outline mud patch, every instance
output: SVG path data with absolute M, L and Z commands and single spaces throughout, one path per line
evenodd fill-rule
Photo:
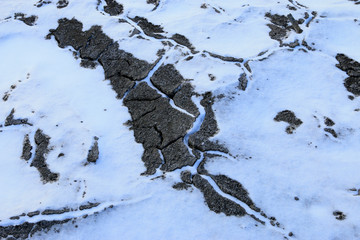
M 57 5 L 57 8 L 62 9 L 60 8 L 64 8 L 68 6 L 69 2 L 68 0 L 59 0 L 56 5 Z
M 338 60 L 339 64 L 336 65 L 338 68 L 346 72 L 349 77 L 344 80 L 344 85 L 348 91 L 352 93 L 356 96 L 360 96 L 360 63 L 350 58 L 343 54 L 337 54 L 336 59 Z
M 288 125 L 290 126 L 286 127 L 286 132 L 289 134 L 293 134 L 295 129 L 300 126 L 303 122 L 295 116 L 294 112 L 293 112 L 289 110 L 285 110 L 280 112 L 279 112 L 274 119 L 275 121 L 280 122 L 280 121 L 285 122 L 290 124 Z
M 32 126 L 32 124 L 28 122 L 28 119 L 26 118 L 20 119 L 22 118 L 16 119 L 14 117 L 15 109 L 13 108 L 10 113 L 5 120 L 5 122 L 4 126 L 21 125 L 27 125 Z
M 27 135 L 29 134 L 25 135 L 23 143 L 23 146 L 21 158 L 27 161 L 32 157 L 32 153 L 31 151 L 33 147 L 32 146 L 29 139 L 29 135 Z
M 87 161 L 89 163 L 96 163 L 97 159 L 98 161 L 99 155 L 98 138 L 96 137 L 94 137 L 94 141 L 88 152 Z
M 15 13 L 14 18 L 17 20 L 19 20 L 23 22 L 27 25 L 30 26 L 34 26 L 38 18 L 36 15 L 32 15 L 28 17 L 26 17 L 26 14 L 22 13 Z
M 105 0 L 105 1 L 107 5 L 105 6 L 104 7 L 104 11 L 110 15 L 111 16 L 115 16 L 119 15 L 123 13 L 123 5 L 119 4 L 117 1 L 113 0 Z
M 46 156 L 49 151 L 49 149 L 50 137 L 46 135 L 41 131 L 43 130 L 38 129 L 35 134 L 35 135 L 34 139 L 37 146 L 35 151 L 35 155 L 33 160 L 30 166 L 34 167 L 39 171 L 41 178 L 44 183 L 53 182 L 58 180 L 59 175 L 60 174 L 51 172 L 46 163 Z
M 132 20 L 137 23 L 140 28 L 142 29 L 145 34 L 151 37 L 158 38 L 156 39 L 161 39 L 166 38 L 160 33 L 164 33 L 163 28 L 159 25 L 155 25 L 147 20 L 148 19 L 141 17 L 137 16 L 133 19 Z
M 241 207 L 241 206 L 230 200 L 222 196 L 214 190 L 214 189 L 209 182 L 199 175 L 197 174 L 193 176 L 193 180 L 194 186 L 200 190 L 204 195 L 205 201 L 209 208 L 216 213 L 223 213 L 228 216 L 244 216 L 246 213 L 245 209 Z

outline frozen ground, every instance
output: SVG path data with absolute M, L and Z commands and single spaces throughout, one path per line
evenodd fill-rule
M 0 181 L 0 239 L 287 239 L 360 239 L 360 99 L 360 1 L 356 0 L 275 0 L 236 1 L 198 0 L 62 0 L 58 1 L 16 0 L 1 0 L 0 5 Z

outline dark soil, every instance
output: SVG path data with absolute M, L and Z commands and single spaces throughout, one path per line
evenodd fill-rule
M 105 6 L 104 7 L 104 11 L 110 15 L 111 16 L 115 16 L 119 15 L 123 13 L 123 5 L 119 4 L 117 1 L 113 0 L 105 0 L 105 1 L 107 5 Z
M 68 6 L 69 2 L 68 0 L 59 0 L 56 5 L 57 5 L 57 8 L 62 9 L 60 8 L 64 8 Z
M 184 80 L 182 76 L 171 63 L 166 65 L 163 65 L 159 67 L 156 72 L 152 75 L 151 80 L 155 87 L 167 95 L 171 98 L 173 97 L 176 91 Z
M 286 129 L 286 131 L 288 134 L 292 134 L 295 129 L 300 126 L 303 122 L 295 116 L 294 112 L 293 112 L 289 110 L 285 110 L 280 112 L 279 112 L 274 119 L 275 121 L 280 122 L 280 121 L 289 123 L 289 125 Z
M 39 18 L 35 15 L 32 15 L 28 17 L 24 17 L 26 16 L 26 14 L 20 13 L 15 13 L 15 19 L 19 20 L 23 22 L 27 25 L 30 26 L 34 26 L 36 22 L 36 20 Z
M 217 192 L 214 189 L 209 182 L 199 175 L 197 174 L 193 176 L 193 180 L 194 186 L 200 190 L 204 195 L 205 201 L 209 208 L 213 211 L 217 213 L 223 213 L 228 216 L 244 216 L 246 213 L 245 209 L 244 209 L 239 205 L 232 201 L 222 196 Z
M 32 152 L 31 151 L 33 147 L 32 147 L 29 139 L 29 135 L 27 135 L 29 134 L 25 135 L 23 145 L 22 155 L 21 158 L 27 161 L 30 160 L 31 156 L 32 156 Z
M 56 181 L 58 180 L 59 175 L 60 174 L 51 172 L 46 163 L 46 156 L 49 151 L 48 147 L 50 142 L 50 137 L 46 135 L 41 131 L 43 130 L 38 129 L 35 134 L 35 142 L 37 146 L 36 145 L 35 155 L 33 160 L 30 166 L 34 167 L 39 171 L 41 178 L 45 184 L 46 183 Z
M 94 137 L 94 141 L 91 147 L 88 152 L 87 161 L 87 162 L 92 163 L 96 163 L 97 159 L 98 161 L 99 156 L 98 139 L 97 137 Z
M 14 117 L 15 109 L 12 109 L 10 113 L 5 120 L 5 122 L 4 126 L 19 125 L 28 125 L 32 126 L 32 124 L 28 122 L 28 119 L 27 118 L 21 119 L 22 118 L 16 119 L 14 119 Z
M 147 20 L 148 19 L 141 17 L 137 16 L 133 19 L 132 20 L 137 23 L 139 27 L 143 30 L 145 34 L 151 37 L 158 38 L 156 39 L 161 39 L 166 38 L 160 33 L 164 33 L 163 28 L 159 25 L 155 25 Z
M 345 79 L 344 84 L 344 85 L 348 91 L 352 93 L 356 96 L 360 96 L 360 63 L 350 58 L 343 54 L 337 54 L 336 59 L 338 60 L 339 64 L 336 65 L 337 67 L 346 72 L 349 77 Z

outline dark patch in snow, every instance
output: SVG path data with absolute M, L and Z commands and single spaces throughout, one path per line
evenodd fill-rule
M 295 116 L 294 112 L 293 112 L 289 110 L 285 110 L 280 112 L 279 112 L 274 119 L 275 121 L 280 122 L 280 121 L 289 123 L 290 125 L 286 128 L 286 132 L 289 134 L 292 134 L 295 129 L 300 126 L 303 122 Z
M 56 5 L 57 5 L 57 8 L 62 9 L 60 8 L 64 8 L 68 6 L 69 2 L 68 0 L 59 0 Z
M 35 233 L 40 231 L 44 232 L 48 232 L 54 225 L 63 224 L 68 222 L 72 219 L 64 219 L 66 220 L 56 221 L 48 221 L 44 220 L 34 223 L 32 223 L 26 222 L 19 225 L 13 225 L 2 227 L 4 226 L 0 226 L 0 236 L 1 238 L 5 238 L 12 237 L 16 239 L 26 239 L 33 236 Z
M 188 184 L 183 182 L 179 182 L 179 183 L 174 184 L 172 187 L 177 190 L 186 190 L 192 187 L 191 186 L 191 185 Z
M 170 38 L 173 40 L 177 43 L 186 47 L 191 50 L 191 51 L 194 55 L 196 53 L 195 48 L 187 38 L 183 35 L 177 33 L 175 34 Z
M 330 128 L 324 128 L 324 131 L 331 134 L 334 138 L 337 138 L 338 136 L 334 129 Z
M 49 151 L 48 147 L 50 142 L 50 137 L 46 135 L 41 131 L 43 130 L 38 129 L 35 134 L 35 135 L 34 139 L 37 146 L 35 152 L 35 156 L 30 166 L 32 166 L 36 168 L 39 172 L 44 183 L 52 182 L 58 180 L 59 175 L 60 174 L 51 172 L 46 163 L 46 155 Z
M 104 7 L 104 11 L 110 15 L 111 16 L 115 16 L 119 15 L 123 13 L 123 5 L 119 4 L 117 1 L 113 0 L 105 0 L 105 1 L 107 5 L 105 6 Z
M 209 182 L 199 175 L 197 174 L 193 176 L 193 180 L 194 186 L 200 190 L 204 195 L 205 201 L 209 208 L 216 213 L 223 213 L 228 216 L 244 216 L 246 213 L 245 209 L 241 207 L 241 206 L 230 200 L 222 196 L 213 188 Z
M 137 16 L 131 20 L 137 23 L 140 28 L 142 29 L 145 34 L 151 37 L 158 38 L 156 39 L 161 39 L 165 38 L 164 36 L 159 33 L 164 33 L 163 29 L 160 25 L 156 25 L 150 22 L 145 18 Z
M 88 152 L 87 161 L 89 163 L 96 163 L 97 159 L 98 161 L 99 155 L 98 138 L 96 137 L 94 137 L 94 141 Z
M 346 216 L 343 212 L 339 211 L 334 211 L 333 214 L 337 220 L 345 220 L 346 218 Z
M 34 15 L 28 16 L 30 17 L 26 17 L 25 18 L 26 14 L 20 13 L 15 13 L 14 18 L 23 22 L 27 25 L 30 26 L 34 26 L 38 17 Z
M 23 145 L 22 153 L 21 158 L 27 161 L 30 160 L 31 156 L 32 156 L 32 152 L 31 151 L 33 147 L 32 147 L 29 139 L 29 135 L 27 133 L 24 138 Z
M 228 153 L 228 149 L 216 141 L 209 140 L 209 138 L 214 136 L 219 131 L 213 110 L 212 111 L 212 106 L 214 102 L 214 98 L 211 92 L 206 92 L 204 96 L 200 103 L 204 108 L 206 113 L 203 122 L 200 127 L 200 130 L 193 134 L 189 138 L 189 145 L 192 147 L 201 151 L 218 151 Z
M 190 171 L 182 171 L 180 175 L 181 179 L 184 183 L 191 184 L 192 184 L 192 175 Z
M 14 119 L 15 108 L 14 110 L 14 107 L 11 111 L 11 112 L 7 117 L 5 121 L 5 122 L 4 126 L 19 125 L 28 125 L 32 126 L 32 124 L 28 122 L 28 119 L 27 118 L 21 119 L 22 118 L 16 119 Z
M 354 60 L 343 54 L 338 54 L 337 53 L 336 58 L 338 60 L 339 64 L 336 65 L 338 68 L 346 72 L 349 77 L 344 80 L 344 85 L 348 91 L 352 93 L 356 96 L 360 96 L 360 63 Z
M 150 79 L 154 86 L 162 92 L 169 96 L 171 98 L 173 97 L 181 83 L 184 82 L 184 78 L 182 76 L 172 64 L 166 64 L 168 65 L 163 65 L 158 68 L 156 72 L 152 75 Z
M 247 87 L 248 81 L 247 77 L 245 73 L 242 73 L 239 78 L 238 80 L 239 82 L 238 88 L 242 90 L 243 91 L 245 91 Z
M 249 196 L 249 195 L 246 189 L 238 182 L 224 175 L 210 175 L 210 176 L 224 193 L 226 193 L 238 199 L 246 204 L 252 209 L 257 212 L 260 212 L 260 209 L 255 206 L 255 205 Z

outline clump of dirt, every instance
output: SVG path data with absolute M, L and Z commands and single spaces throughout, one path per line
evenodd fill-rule
M 174 184 L 172 187 L 177 190 L 186 190 L 192 187 L 191 186 L 191 185 L 188 184 L 183 182 L 179 182 L 179 183 Z
M 339 211 L 334 211 L 333 214 L 337 220 L 345 220 L 346 218 L 346 216 L 343 212 Z
M 4 226 L 0 226 L 0 237 L 5 239 L 9 237 L 10 238 L 12 237 L 16 239 L 26 239 L 33 236 L 36 232 L 43 231 L 48 232 L 54 225 L 63 224 L 68 222 L 72 219 L 64 219 L 66 220 L 56 221 L 47 221 L 45 220 L 34 223 L 25 222 L 19 225 L 15 225 L 14 227 L 13 225 L 2 227 Z
M 123 13 L 123 5 L 119 4 L 117 1 L 113 0 L 105 0 L 105 1 L 107 5 L 105 6 L 104 7 L 104 11 L 110 15 L 111 16 L 115 16 L 119 15 Z
M 30 26 L 34 26 L 36 22 L 36 20 L 39 18 L 35 15 L 32 15 L 28 17 L 24 17 L 27 15 L 23 13 L 15 13 L 14 18 L 23 22 L 27 25 Z
M 334 138 L 337 138 L 338 136 L 334 129 L 330 128 L 324 128 L 324 131 L 331 134 Z
M 68 6 L 69 2 L 68 0 L 59 0 L 56 5 L 57 5 L 57 8 L 62 9 L 60 8 L 64 8 Z
M 39 8 L 43 6 L 51 3 L 51 1 L 39 0 L 41 1 L 39 1 L 34 5 Z
M 32 146 L 29 139 L 29 135 L 27 133 L 24 138 L 23 147 L 21 158 L 27 161 L 30 160 L 31 156 L 32 156 L 32 152 L 31 151 L 33 147 Z
M 15 109 L 13 108 L 10 113 L 5 120 L 5 122 L 4 126 L 19 125 L 28 125 L 32 126 L 32 124 L 28 122 L 28 119 L 27 118 L 23 118 L 15 119 L 14 118 Z
M 255 206 L 255 205 L 249 196 L 249 195 L 246 189 L 238 182 L 224 175 L 210 175 L 210 176 L 224 193 L 226 193 L 238 199 L 246 204 L 252 209 L 257 212 L 260 212 L 260 209 Z
M 300 126 L 303 122 L 295 116 L 294 112 L 293 112 L 289 110 L 285 110 L 280 112 L 279 112 L 274 119 L 275 121 L 280 122 L 280 121 L 289 123 L 290 125 L 286 128 L 286 132 L 289 134 L 292 134 L 296 128 Z
M 33 160 L 30 166 L 34 167 L 38 170 L 43 181 L 45 183 L 56 181 L 58 180 L 59 175 L 60 174 L 51 172 L 46 163 L 46 155 L 49 151 L 48 147 L 50 142 L 50 137 L 46 135 L 41 131 L 43 130 L 38 129 L 35 134 L 35 135 L 34 139 L 37 146 L 35 151 L 35 155 Z
M 99 156 L 98 139 L 97 137 L 94 137 L 94 141 L 88 152 L 87 161 L 89 163 L 96 163 L 97 159 L 98 161 Z
M 181 179 L 184 183 L 191 184 L 192 184 L 192 176 L 191 172 L 186 170 L 187 171 L 182 171 L 180 175 Z
M 343 54 L 337 54 L 336 59 L 338 60 L 339 64 L 336 65 L 338 68 L 346 72 L 349 77 L 344 80 L 344 85 L 348 91 L 352 93 L 356 96 L 360 96 L 360 63 L 354 60 Z
M 238 88 L 242 90 L 243 91 L 245 91 L 247 87 L 248 81 L 246 73 L 242 73 L 239 78 L 238 80 L 239 82 Z
M 170 38 L 173 40 L 177 43 L 186 47 L 190 49 L 192 53 L 196 53 L 195 48 L 191 43 L 188 38 L 187 38 L 183 35 L 177 33 L 175 34 Z
M 241 207 L 241 206 L 230 200 L 222 196 L 217 192 L 214 189 L 208 181 L 199 175 L 195 174 L 192 179 L 195 187 L 199 189 L 204 195 L 205 201 L 209 208 L 216 213 L 223 213 L 228 216 L 244 216 L 246 213 L 245 209 Z
M 327 117 L 324 117 L 324 122 L 326 126 L 331 127 L 335 125 L 335 122 L 331 119 Z
M 163 28 L 159 25 L 155 25 L 147 20 L 148 19 L 141 17 L 137 16 L 131 20 L 137 23 L 139 27 L 143 30 L 146 35 L 159 39 L 161 39 L 165 38 L 164 36 L 159 33 L 164 33 Z

